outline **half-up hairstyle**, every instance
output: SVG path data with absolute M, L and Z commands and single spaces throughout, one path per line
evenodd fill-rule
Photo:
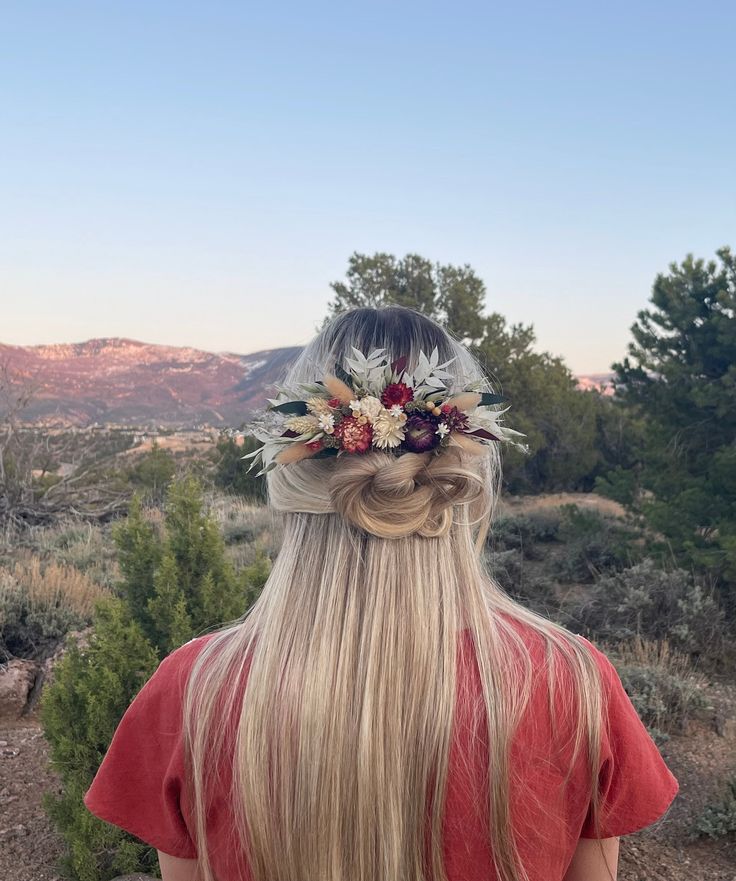
M 457 648 L 460 631 L 469 631 L 482 689 L 481 710 L 488 744 L 487 791 L 488 840 L 499 881 L 529 881 L 512 822 L 510 795 L 515 772 L 510 756 L 512 740 L 532 696 L 533 668 L 529 646 L 516 624 L 525 624 L 543 641 L 550 703 L 564 677 L 560 694 L 578 696 L 570 707 L 574 745 L 568 778 L 580 756 L 589 772 L 592 819 L 599 829 L 599 796 L 597 784 L 603 705 L 599 668 L 586 641 L 510 599 L 485 568 L 484 548 L 498 498 L 501 474 L 499 445 L 489 443 L 478 456 L 453 446 L 439 454 L 377 451 L 297 461 L 267 473 L 269 506 L 283 516 L 284 541 L 260 597 L 242 618 L 219 629 L 199 653 L 191 672 L 184 703 L 185 743 L 196 817 L 196 840 L 202 881 L 214 881 L 207 844 L 207 814 L 223 761 L 231 763 L 233 783 L 229 806 L 239 847 L 243 848 L 254 881 L 446 881 L 441 830 L 457 692 Z M 393 358 L 407 356 L 410 371 L 420 352 L 438 350 L 440 363 L 453 359 L 451 394 L 479 381 L 488 392 L 496 391 L 468 350 L 437 323 L 406 307 L 352 309 L 334 317 L 301 352 L 282 384 L 314 383 L 355 348 L 365 353 L 381 347 Z

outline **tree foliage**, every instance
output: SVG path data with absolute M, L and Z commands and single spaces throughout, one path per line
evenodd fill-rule
M 656 275 L 649 307 L 638 312 L 627 357 L 615 365 L 617 398 L 640 418 L 643 427 L 638 444 L 638 461 L 629 482 L 629 501 L 666 540 L 679 563 L 707 568 L 734 590 L 736 574 L 736 258 L 726 246 L 716 251 L 718 260 L 694 259 L 691 253 L 680 264 L 670 263 L 669 272 Z M 620 475 L 612 475 L 611 486 L 621 486 Z
M 461 267 L 433 262 L 416 254 L 408 254 L 402 259 L 386 253 L 377 253 L 371 256 L 357 253 L 351 254 L 345 280 L 331 283 L 335 296 L 330 306 L 331 314 L 360 306 L 379 307 L 392 304 L 410 307 L 444 324 L 468 344 L 481 338 L 483 331 L 482 313 L 485 299 L 485 285 L 468 264 Z
M 151 450 L 140 458 L 129 470 L 128 478 L 132 485 L 141 488 L 147 493 L 150 500 L 156 502 L 160 501 L 164 498 L 167 486 L 174 477 L 176 472 L 176 461 L 170 451 L 160 446 L 154 437 Z
M 119 588 L 130 604 L 131 610 L 151 641 L 165 654 L 203 630 L 222 621 L 235 618 L 245 611 L 242 584 L 226 554 L 224 542 L 217 523 L 204 509 L 201 484 L 193 475 L 186 475 L 171 483 L 166 496 L 163 528 L 157 531 L 146 517 L 138 496 L 132 505 L 127 519 L 117 524 L 113 532 L 119 555 L 120 567 L 123 577 Z
M 44 795 L 44 807 L 69 846 L 59 866 L 65 877 L 81 881 L 99 881 L 123 874 L 156 870 L 155 852 L 117 827 L 100 821 L 85 808 L 82 799 L 110 743 L 115 729 L 131 701 L 156 668 L 159 658 L 125 603 L 119 599 L 98 600 L 94 632 L 86 649 L 81 651 L 73 639 L 69 639 L 67 652 L 56 667 L 53 683 L 44 690 L 41 699 L 41 717 L 45 735 L 50 745 L 51 765 L 61 778 L 60 794 L 48 793 Z
M 602 449 L 615 455 L 615 448 L 597 444 L 599 433 L 611 425 L 611 405 L 597 393 L 578 390 L 576 380 L 561 358 L 535 350 L 536 337 L 533 325 L 509 324 L 500 312 L 485 313 L 486 286 L 470 266 L 443 265 L 411 253 L 400 259 L 385 253 L 370 255 L 355 253 L 350 257 L 345 280 L 331 283 L 335 296 L 330 306 L 331 314 L 355 307 L 379 307 L 391 304 L 408 306 L 439 322 L 466 344 L 478 358 L 497 387 L 510 397 L 509 425 L 527 434 L 531 457 L 514 449 L 504 450 L 504 476 L 509 489 L 520 492 L 566 489 L 590 489 L 596 476 L 619 461 L 605 458 Z
M 256 477 L 256 469 L 248 474 L 250 460 L 244 460 L 243 456 L 261 446 L 262 442 L 251 436 L 244 435 L 242 444 L 237 444 L 235 438 L 227 434 L 223 434 L 219 438 L 214 455 L 215 463 L 214 481 L 215 485 L 226 491 L 243 497 L 257 503 L 265 502 L 266 496 L 266 483 L 264 476 Z
M 257 598 L 270 570 L 270 559 L 259 551 L 251 564 L 237 573 L 230 562 L 216 521 L 205 509 L 200 482 L 189 474 L 169 484 L 162 523 L 158 516 L 148 516 L 138 495 L 134 496 L 127 519 L 113 529 L 121 573 L 120 596 L 98 604 L 89 648 L 82 650 L 72 641 L 42 699 L 42 723 L 51 748 L 53 765 L 62 778 L 62 791 L 45 805 L 68 846 L 59 870 L 72 881 L 104 881 L 121 874 L 159 871 L 154 850 L 116 827 L 98 820 L 81 802 L 128 706 L 164 656 L 210 627 L 238 618 Z

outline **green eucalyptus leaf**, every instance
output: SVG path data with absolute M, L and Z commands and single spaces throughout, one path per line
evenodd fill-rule
M 270 407 L 271 410 L 278 412 L 303 416 L 307 414 L 307 406 L 305 401 L 288 401 Z
M 346 383 L 349 387 L 353 388 L 354 377 L 342 367 L 342 365 L 338 363 L 335 364 L 334 374 L 337 378 Z
M 480 406 L 485 406 L 502 403 L 508 400 L 507 396 L 483 392 L 481 395 L 481 400 L 479 403 Z

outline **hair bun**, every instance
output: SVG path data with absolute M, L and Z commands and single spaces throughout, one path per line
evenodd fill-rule
M 436 537 L 448 532 L 453 522 L 453 506 L 474 501 L 483 493 L 483 478 L 465 465 L 459 448 L 450 447 L 437 456 L 433 452 L 403 454 L 398 457 L 391 453 L 377 451 L 359 455 L 342 456 L 330 478 L 329 489 L 334 509 L 356 527 L 382 538 L 400 538 L 416 533 L 425 537 Z

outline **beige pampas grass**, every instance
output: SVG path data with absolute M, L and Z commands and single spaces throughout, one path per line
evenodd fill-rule
M 310 449 L 307 445 L 308 441 L 291 444 L 284 449 L 275 456 L 275 461 L 280 464 L 284 465 L 296 462 L 310 457 L 316 454 L 317 449 Z
M 467 412 L 475 408 L 481 402 L 481 396 L 479 393 L 471 392 L 464 392 L 449 398 L 442 403 L 444 404 L 457 407 L 459 410 Z
M 450 435 L 450 443 L 457 445 L 468 451 L 470 454 L 481 456 L 486 454 L 486 445 L 474 440 L 460 432 L 452 432 Z
M 323 382 L 325 386 L 332 396 L 337 398 L 343 403 L 347 404 L 356 397 L 353 390 L 344 382 L 333 375 L 325 375 Z

